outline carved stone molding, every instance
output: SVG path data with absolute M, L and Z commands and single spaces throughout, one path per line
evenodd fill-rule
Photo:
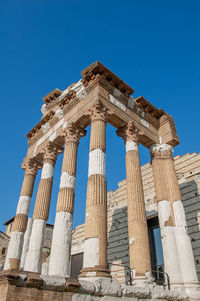
M 123 142 L 129 141 L 133 141 L 137 143 L 138 143 L 139 139 L 139 136 L 143 134 L 143 132 L 137 129 L 134 125 L 132 121 L 129 121 L 126 125 L 120 128 L 116 131 L 118 136 L 121 137 L 125 141 Z
M 169 151 L 160 151 L 159 150 L 151 152 L 151 157 L 152 161 L 154 159 L 164 159 L 169 158 L 173 159 L 172 152 L 168 150 Z
M 63 134 L 64 139 L 65 143 L 70 142 L 76 142 L 78 143 L 80 138 L 85 136 L 87 132 L 86 130 L 78 128 L 78 127 L 72 124 L 70 124 L 65 130 Z
M 28 158 L 30 159 L 25 159 L 22 164 L 22 169 L 24 169 L 26 174 L 29 174 L 36 175 L 38 170 L 42 168 L 42 166 L 41 162 L 40 162 L 36 160 L 34 159 L 36 158 Z
M 151 145 L 149 149 L 151 156 L 152 159 L 159 158 L 164 158 L 162 159 L 169 158 L 174 158 L 172 157 L 173 151 L 173 147 L 171 145 L 165 144 L 154 144 L 152 145 Z
M 56 162 L 57 156 L 63 152 L 63 148 L 59 145 L 56 144 L 52 142 L 49 142 L 43 149 L 42 151 L 43 155 L 43 160 L 52 160 Z
M 95 120 L 101 120 L 105 122 L 106 122 L 108 115 L 111 115 L 113 112 L 109 110 L 108 110 L 104 107 L 100 101 L 97 101 L 91 109 L 87 111 L 85 115 L 90 117 L 91 121 L 91 122 Z

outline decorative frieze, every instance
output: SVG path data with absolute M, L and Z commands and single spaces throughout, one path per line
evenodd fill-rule
M 50 128 L 50 124 L 48 123 L 46 123 L 42 125 L 41 128 L 43 133 L 46 133 Z
M 149 124 L 145 119 L 141 118 L 140 120 L 142 125 L 143 125 L 148 128 L 151 126 Z M 141 112 L 143 113 L 145 112 Z M 143 115 L 145 114 L 141 114 Z
M 123 111 L 126 111 L 126 106 L 120 101 L 115 97 L 114 96 L 110 94 L 110 99 L 109 97 L 110 102 L 114 104 L 115 106 L 119 108 Z
M 132 109 L 134 108 L 135 104 L 135 103 L 134 99 L 131 95 L 128 100 L 128 107 Z
M 59 108 L 59 109 L 56 110 L 55 116 L 59 119 L 63 118 L 63 110 Z

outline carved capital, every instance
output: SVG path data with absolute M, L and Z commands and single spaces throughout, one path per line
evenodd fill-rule
M 151 156 L 152 159 L 156 159 L 157 158 L 161 159 L 170 158 L 172 159 L 173 157 L 172 158 L 173 151 L 173 147 L 171 145 L 165 144 L 155 144 L 151 145 L 149 149 Z
M 63 148 L 59 145 L 56 144 L 52 142 L 49 142 L 44 148 L 42 151 L 43 155 L 43 160 L 51 160 L 55 162 L 56 162 L 56 161 L 58 154 L 62 153 L 63 152 Z
M 85 136 L 87 132 L 86 130 L 81 129 L 76 126 L 72 124 L 70 124 L 65 130 L 63 135 L 65 143 L 70 142 L 74 142 L 79 143 L 79 140 L 80 138 Z
M 25 171 L 25 174 L 29 174 L 36 175 L 38 170 L 42 168 L 42 166 L 41 162 L 40 162 L 36 160 L 34 159 L 36 158 L 27 158 L 29 159 L 25 159 L 22 164 L 22 169 L 26 170 Z
M 132 121 L 129 121 L 126 125 L 120 128 L 116 131 L 118 136 L 121 137 L 125 141 L 123 142 L 131 141 L 135 141 L 133 142 L 138 143 L 139 139 L 139 136 L 143 134 L 143 132 L 137 129 L 134 125 Z
M 94 104 L 93 108 L 92 108 L 86 112 L 86 116 L 89 116 L 91 120 L 91 122 L 97 120 L 101 120 L 105 122 L 106 122 L 107 118 L 108 115 L 112 114 L 112 112 L 108 110 L 104 107 L 100 101 L 98 101 Z

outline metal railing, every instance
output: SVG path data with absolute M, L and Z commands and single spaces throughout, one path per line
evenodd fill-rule
M 165 283 L 167 283 L 167 286 L 168 290 L 170 290 L 170 280 L 169 275 L 165 272 L 164 271 L 164 267 L 161 265 L 154 267 L 157 269 L 152 269 L 152 275 L 153 275 L 155 279 L 154 281 L 155 281 L 157 285 L 161 285 L 165 287 L 166 285 Z M 129 266 L 125 265 L 112 263 L 108 263 L 111 267 L 111 265 L 118 266 L 125 268 L 126 268 L 130 271 L 128 273 L 130 284 L 131 286 L 132 284 L 132 272 Z
M 155 279 L 155 281 L 157 285 L 161 285 L 165 287 L 167 285 L 164 283 L 167 283 L 168 290 L 170 290 L 170 280 L 169 275 L 165 272 L 164 271 L 164 267 L 163 265 L 159 265 L 155 267 L 157 269 L 152 269 L 152 273 Z

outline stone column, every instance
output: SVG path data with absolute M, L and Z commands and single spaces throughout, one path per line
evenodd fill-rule
M 87 277 L 111 277 L 107 265 L 107 194 L 106 171 L 105 155 L 106 149 L 106 111 L 98 102 L 89 113 L 91 120 L 90 148 L 89 159 L 88 183 L 87 190 L 86 212 L 85 223 L 85 232 L 84 253 L 83 268 L 78 278 Z
M 80 137 L 85 135 L 86 131 L 80 130 L 71 124 L 66 130 L 64 134 L 65 143 L 65 147 L 62 168 L 62 172 L 60 182 L 60 188 L 58 196 L 55 221 L 52 241 L 50 258 L 49 267 L 49 275 L 53 275 L 70 276 L 70 256 L 71 250 L 72 228 L 72 224 L 74 204 L 74 194 L 76 178 L 77 151 Z
M 137 283 L 142 282 L 146 280 L 150 277 L 151 273 L 151 264 L 149 244 L 148 232 L 145 208 L 144 196 L 139 156 L 138 147 L 139 132 L 134 126 L 131 120 L 127 125 L 127 126 L 118 130 L 116 133 L 124 139 L 126 147 L 126 183 L 127 187 L 128 227 L 129 247 L 130 267 L 132 272 L 133 280 Z
M 24 269 L 25 271 L 39 272 L 41 271 L 42 257 L 42 253 L 44 237 L 46 225 L 46 221 L 48 220 L 51 196 L 53 180 L 53 176 L 54 168 L 56 161 L 58 153 L 61 152 L 61 148 L 59 148 L 51 143 L 49 143 L 44 151 L 43 168 L 42 167 L 41 179 L 39 184 L 33 216 L 33 223 L 28 252 L 27 252 Z
M 158 203 L 158 214 L 161 231 L 164 260 L 165 270 L 170 276 L 170 281 L 173 286 L 188 285 L 192 285 L 198 283 L 194 260 L 190 239 L 187 232 L 184 208 L 182 203 L 180 190 L 172 155 L 173 151 L 173 147 L 171 145 L 161 144 L 155 144 L 150 147 L 154 181 L 156 194 L 156 198 Z
M 25 169 L 25 173 L 22 187 L 15 217 L 10 241 L 6 258 L 5 262 L 4 269 L 18 269 L 20 265 L 20 260 L 21 256 L 24 237 L 24 234 L 26 230 L 27 224 L 30 205 L 30 201 L 33 191 L 33 189 L 38 167 L 38 163 L 32 159 L 30 159 L 24 163 L 23 168 Z
M 32 218 L 28 218 L 27 226 L 26 231 L 24 236 L 24 240 L 23 245 L 21 259 L 20 264 L 20 268 L 23 269 L 24 269 L 25 261 L 27 252 L 28 252 L 29 245 L 31 233 L 32 230 L 33 220 Z

